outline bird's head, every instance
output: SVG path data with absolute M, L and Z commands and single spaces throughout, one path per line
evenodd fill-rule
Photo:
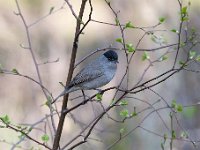
M 111 50 L 108 51 L 103 54 L 108 60 L 108 61 L 112 62 L 119 63 L 118 60 L 118 55 L 115 51 Z

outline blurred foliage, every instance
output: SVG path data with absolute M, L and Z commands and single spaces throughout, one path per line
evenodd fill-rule
M 197 117 L 198 109 L 198 107 L 196 106 L 192 106 L 194 107 L 188 107 L 184 108 L 183 115 L 184 117 L 189 118 Z

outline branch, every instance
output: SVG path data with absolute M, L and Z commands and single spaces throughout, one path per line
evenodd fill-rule
M 82 2 L 78 18 L 79 18 L 76 23 L 76 30 L 74 39 L 73 44 L 72 50 L 70 63 L 68 76 L 67 78 L 66 85 L 71 81 L 74 69 L 75 61 L 78 47 L 79 37 L 83 30 L 89 22 L 89 19 L 86 24 L 85 23 L 82 29 L 81 28 L 82 20 L 85 8 L 85 7 L 87 0 L 82 0 Z M 65 118 L 66 114 L 65 113 L 61 113 L 61 116 L 60 116 L 58 125 L 54 141 L 53 146 L 53 150 L 57 150 L 58 149 L 61 136 L 63 128 Z M 68 94 L 63 97 L 62 111 L 60 112 L 63 112 L 67 107 L 68 100 L 69 94 Z M 91 17 L 92 11 L 92 9 L 89 16 Z
M 3 120 L 0 118 L 2 122 L 6 125 L 6 128 L 9 128 L 17 132 L 19 132 L 25 136 L 32 141 L 50 150 L 52 149 L 50 148 L 46 145 L 45 144 L 38 141 L 30 136 L 22 130 L 16 128 L 12 126 L 7 123 L 5 124 Z

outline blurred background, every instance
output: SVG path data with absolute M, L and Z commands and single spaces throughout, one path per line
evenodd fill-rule
M 59 82 L 65 83 L 67 76 L 72 45 L 74 36 L 76 21 L 69 8 L 62 0 L 20 0 L 19 2 L 22 13 L 28 25 L 31 25 L 29 29 L 30 33 L 32 46 L 38 63 L 43 82 L 44 86 L 46 86 L 55 98 L 63 89 Z M 49 113 L 48 107 L 43 105 L 46 101 L 45 97 L 40 87 L 31 81 L 19 76 L 0 74 L 0 116 L 8 114 L 13 124 L 33 124 Z M 35 67 L 29 51 L 20 47 L 20 44 L 27 46 L 27 39 L 24 26 L 19 16 L 16 16 L 14 12 L 17 12 L 16 4 L 14 0 L 0 0 L 0 63 L 3 68 L 9 70 L 16 68 L 20 73 L 31 77 L 38 80 Z M 168 44 L 174 44 L 177 40 L 177 35 L 169 31 L 172 29 L 178 29 L 179 23 L 179 6 L 177 0 L 122 0 L 111 0 L 111 4 L 116 11 L 120 10 L 119 17 L 120 21 L 124 23 L 131 21 L 134 26 L 141 27 L 152 26 L 158 23 L 160 17 L 165 17 L 166 21 L 157 28 L 168 31 L 155 33 L 159 36 L 164 36 Z M 189 72 L 181 72 L 159 85 L 153 88 L 157 92 L 170 104 L 173 99 L 184 105 L 191 105 L 199 103 L 200 78 L 198 74 Z M 121 48 L 121 45 L 114 40 L 122 36 L 118 27 L 111 26 L 94 22 L 90 22 L 84 31 L 80 38 L 78 52 L 76 61 L 78 62 L 87 55 L 95 50 L 111 46 Z M 76 149 L 85 150 L 102 150 L 106 148 L 119 138 L 119 130 L 124 127 L 126 133 L 136 127 L 148 111 L 135 118 L 128 120 L 124 124 L 115 122 L 105 117 L 100 121 L 91 137 L 99 140 L 92 140 Z M 65 123 L 61 141 L 63 145 L 79 132 L 82 128 L 85 125 L 101 112 L 102 108 L 97 104 L 90 103 L 73 112 L 73 120 L 69 115 Z M 164 139 L 140 128 L 135 130 L 119 143 L 112 148 L 114 150 L 150 150 L 161 149 L 161 144 Z M 200 140 L 200 131 L 199 106 L 191 108 L 186 108 L 183 113 L 178 115 L 182 127 L 186 129 L 192 141 L 196 141 Z M 130 65 L 129 80 L 129 88 L 137 83 L 148 64 L 149 63 L 141 60 L 143 52 L 136 52 Z M 112 12 L 103 0 L 99 0 L 92 1 L 93 9 L 92 19 L 105 22 L 115 23 L 115 18 Z M 170 138 L 170 134 L 157 114 L 153 113 L 143 122 L 141 126 L 156 133 L 163 135 L 166 133 Z M 13 143 L 18 142 L 20 134 L 10 130 L 0 128 L 0 149 L 10 149 Z M 189 9 L 189 13 L 190 17 L 189 26 L 195 28 L 198 33 L 200 29 L 200 0 L 191 0 L 191 5 Z M 173 65 L 174 53 L 168 55 L 169 59 L 161 63 L 154 65 L 147 73 L 144 78 L 146 80 L 150 79 L 159 74 L 167 70 Z M 120 61 L 117 74 L 113 80 L 105 88 L 119 84 L 125 70 L 125 56 L 123 52 L 118 52 Z M 126 42 L 136 44 L 143 34 L 141 30 L 135 29 L 131 29 L 125 32 Z M 161 98 L 148 90 L 133 96 L 152 104 Z M 174 150 L 190 150 L 194 149 L 193 145 L 189 142 L 175 141 L 174 146 Z M 154 42 L 148 36 L 142 40 L 139 48 L 145 48 L 149 49 L 161 46 Z M 138 111 L 149 106 L 135 99 L 130 99 L 128 109 L 133 112 L 133 107 L 136 107 Z M 104 94 L 102 105 L 106 107 L 111 103 L 114 91 Z M 168 126 L 170 123 L 169 110 L 165 109 L 159 112 L 161 116 Z M 26 140 L 20 144 L 27 149 L 32 147 L 37 148 L 37 144 Z M 70 1 L 76 14 L 78 14 L 81 0 L 77 1 Z M 119 114 L 121 108 L 110 111 L 109 113 L 113 118 L 122 119 Z M 86 63 L 101 53 L 101 52 L 89 58 L 76 68 L 75 73 Z M 30 134 L 34 137 L 41 137 L 43 132 L 35 130 Z M 157 58 L 161 52 L 153 52 L 149 54 L 151 58 Z M 87 5 L 84 16 L 84 21 L 87 20 L 89 12 L 89 6 Z M 178 137 L 182 131 L 175 123 L 175 128 Z M 155 107 L 167 106 L 161 100 Z M 82 99 L 69 102 L 71 107 Z M 56 63 L 42 64 L 47 61 L 51 62 L 60 59 Z M 165 145 L 165 149 L 169 150 L 169 140 Z M 80 94 L 78 93 L 72 93 L 71 98 Z M 200 66 L 195 64 L 194 68 L 199 70 Z M 38 128 L 44 128 L 44 124 L 40 124 Z M 58 108 L 60 111 L 61 100 L 58 104 Z M 184 1 L 184 5 L 187 5 L 188 1 Z M 194 48 L 198 52 L 199 47 Z M 48 14 L 52 8 L 52 13 Z M 126 87 L 125 82 L 122 86 Z M 162 50 L 165 51 L 170 48 Z

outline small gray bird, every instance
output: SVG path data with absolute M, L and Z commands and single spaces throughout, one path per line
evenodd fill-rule
M 116 73 L 118 60 L 118 56 L 116 52 L 112 50 L 109 50 L 95 60 L 94 60 L 85 66 L 73 79 L 65 88 L 65 90 L 51 103 L 54 103 L 59 97 L 63 96 L 68 93 L 79 90 L 87 90 L 96 89 L 105 85 L 111 81 Z

